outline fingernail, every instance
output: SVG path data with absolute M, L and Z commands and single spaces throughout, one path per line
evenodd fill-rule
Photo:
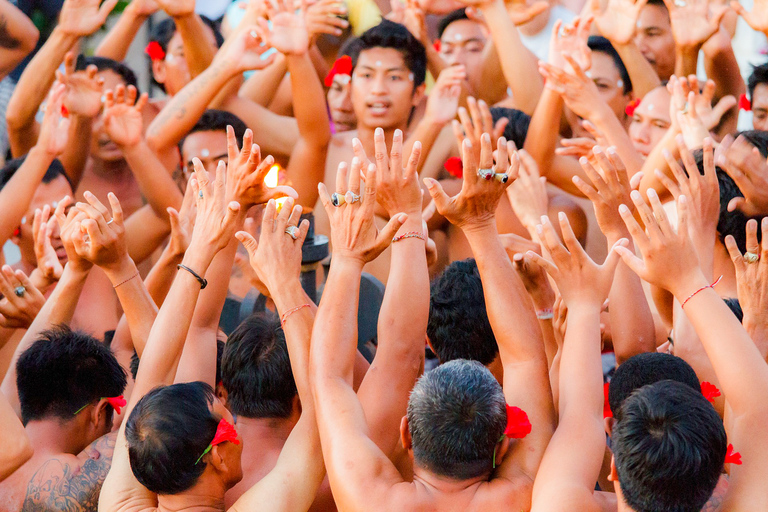
M 563 221 L 567 220 L 567 217 L 565 213 L 563 212 L 559 212 L 558 215 L 559 220 Z
M 629 213 L 629 210 L 627 206 L 623 204 L 622 203 L 619 207 L 619 212 L 622 213 Z
M 641 200 L 641 196 L 639 192 L 635 190 L 631 191 L 630 195 L 633 200 Z

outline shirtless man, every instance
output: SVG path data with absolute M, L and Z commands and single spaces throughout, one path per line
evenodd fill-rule
M 365 414 L 351 386 L 357 295 L 355 291 L 363 265 L 389 242 L 389 232 L 377 233 L 372 223 L 374 191 L 367 189 L 361 206 L 356 203 L 333 207 L 327 191 L 320 194 L 331 219 L 335 250 L 330 272 L 313 331 L 310 367 L 324 459 L 339 510 L 485 510 L 496 509 L 525 510 L 530 506 L 531 490 L 539 462 L 553 430 L 554 418 L 541 333 L 532 309 L 527 306 L 526 292 L 497 237 L 494 213 L 507 185 L 495 180 L 486 181 L 477 176 L 478 168 L 490 168 L 513 179 L 517 172 L 516 156 L 510 167 L 506 142 L 501 138 L 495 166 L 492 159 L 490 136 L 483 135 L 481 161 L 475 161 L 465 142 L 464 181 L 462 193 L 450 199 L 433 179 L 426 183 L 440 213 L 464 229 L 475 253 L 483 282 L 490 321 L 498 340 L 502 363 L 505 368 L 503 392 L 489 371 L 477 363 L 457 359 L 425 374 L 414 387 L 400 429 L 402 443 L 414 462 L 413 482 L 404 480 L 382 451 L 370 441 Z M 532 429 L 525 438 L 510 442 L 503 434 L 508 421 L 505 401 L 527 411 Z M 423 242 L 415 236 L 396 240 L 393 252 L 413 247 L 420 249 Z M 336 184 L 355 193 L 358 188 L 353 171 L 348 185 Z M 413 223 L 412 214 L 392 214 L 398 222 Z M 403 308 L 412 308 L 410 296 L 402 295 Z M 509 417 L 511 424 L 519 428 L 522 424 Z M 374 180 L 369 170 L 367 182 Z

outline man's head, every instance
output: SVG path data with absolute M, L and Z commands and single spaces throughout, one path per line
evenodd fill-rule
M 357 121 L 351 96 L 351 76 L 347 74 L 340 74 L 338 73 L 333 76 L 332 82 L 327 93 L 327 101 L 332 121 L 336 132 L 340 132 L 354 130 L 357 125 Z M 346 41 L 338 53 L 339 57 L 349 57 L 356 47 L 360 45 L 361 43 L 359 38 L 352 37 Z
M 221 481 L 228 490 L 242 478 L 241 458 L 242 445 L 228 442 L 215 446 L 200 459 L 215 435 L 221 418 L 233 425 L 233 417 L 215 396 L 212 387 L 202 382 L 191 382 L 156 388 L 141 398 L 127 419 L 125 432 L 131 468 L 136 479 L 150 491 L 160 495 L 170 495 L 183 493 L 196 485 L 204 473 Z
M 635 109 L 628 131 L 629 135 L 634 147 L 643 157 L 647 157 L 665 135 L 671 123 L 669 112 L 670 95 L 665 86 L 659 86 L 647 93 Z
M 498 354 L 498 347 L 488 319 L 480 276 L 474 259 L 452 262 L 441 275 L 432 282 L 430 296 L 430 311 L 427 329 L 429 343 L 442 364 L 457 359 L 465 359 L 477 361 L 486 366 L 492 363 Z
M 590 36 L 588 40 L 588 46 L 592 51 L 592 63 L 588 73 L 595 84 L 601 98 L 611 109 L 619 120 L 624 120 L 626 116 L 625 109 L 632 99 L 632 85 L 626 68 L 619 55 L 608 39 L 600 36 Z M 576 115 L 567 108 L 566 117 L 572 129 L 573 137 L 592 137 L 589 133 L 582 127 Z
M 754 67 L 752 74 L 748 78 L 747 86 L 751 103 L 751 108 L 753 115 L 753 128 L 756 130 L 768 130 L 768 63 Z
M 675 42 L 672 32 L 669 12 L 662 0 L 650 0 L 641 10 L 637 23 L 637 27 L 634 41 L 643 55 L 650 63 L 662 81 L 669 79 L 674 72 L 676 49 Z
M 89 335 L 71 330 L 64 325 L 42 332 L 38 338 L 19 358 L 16 365 L 18 389 L 22 421 L 25 425 L 32 421 L 53 420 L 62 424 L 73 421 L 77 422 L 84 446 L 111 430 L 113 409 L 105 399 L 122 395 L 126 384 L 126 374 L 108 347 Z
M 422 100 L 426 70 L 426 52 L 422 44 L 402 25 L 383 19 L 380 24 L 364 32 L 359 38 L 360 44 L 353 47 L 350 55 L 353 63 L 352 84 L 351 90 L 354 109 L 359 125 L 371 129 L 378 127 L 386 129 L 403 128 L 407 123 L 413 109 Z
M 490 111 L 494 124 L 501 118 L 506 118 L 508 122 L 505 128 L 503 135 L 508 141 L 513 141 L 518 148 L 522 148 L 527 135 L 531 117 L 527 114 L 519 110 L 515 109 L 500 107 L 491 107 Z
M 134 72 L 126 65 L 108 58 L 95 56 L 85 57 L 81 55 L 77 58 L 76 67 L 77 71 L 85 70 L 88 66 L 94 65 L 98 70 L 97 76 L 104 80 L 104 90 L 114 90 L 119 85 L 127 86 L 132 85 L 138 89 L 138 81 Z M 102 113 L 94 118 L 92 126 L 91 149 L 91 156 L 105 162 L 116 162 L 124 159 L 121 149 L 109 138 L 104 129 Z
M 727 446 L 726 434 L 722 422 L 714 408 L 699 391 L 685 384 L 668 379 L 637 389 L 621 406 L 620 417 L 613 428 L 612 443 L 613 459 L 612 478 L 618 481 L 621 494 L 629 507 L 636 512 L 658 512 L 663 511 L 690 512 L 699 511 L 706 504 L 717 484 L 723 467 Z
M 440 40 L 439 53 L 448 66 L 464 65 L 471 90 L 476 94 L 482 90 L 482 55 L 488 39 L 488 32 L 483 24 L 468 17 L 463 7 L 450 13 L 441 19 L 438 25 L 438 36 Z
M 494 451 L 505 429 L 507 420 L 504 394 L 501 387 L 489 370 L 477 362 L 458 359 L 444 364 L 424 374 L 417 382 L 410 395 L 407 411 L 407 432 L 400 429 L 408 448 L 412 448 L 415 466 L 422 468 L 436 475 L 457 480 L 464 480 L 480 476 L 492 470 Z
M 222 383 L 227 392 L 227 405 L 232 413 L 239 417 L 254 418 L 288 418 L 297 412 L 298 397 L 284 334 L 278 320 L 262 314 L 254 314 L 243 321 L 228 338 L 222 358 Z
M 179 147 L 187 180 L 194 171 L 193 158 L 198 158 L 209 173 L 215 173 L 219 160 L 228 161 L 227 130 L 228 125 L 232 125 L 237 140 L 238 148 L 242 147 L 243 136 L 247 128 L 244 122 L 234 114 L 226 111 L 208 109 L 180 143 Z
M 51 164 L 44 175 L 42 181 L 37 187 L 27 210 L 22 218 L 19 226 L 12 236 L 10 240 L 18 246 L 24 263 L 31 267 L 35 267 L 37 262 L 34 250 L 34 241 L 32 231 L 33 220 L 36 209 L 41 209 L 47 204 L 53 209 L 66 195 L 73 196 L 73 191 L 68 178 L 60 161 L 56 158 Z M 14 175 L 25 161 L 26 156 L 8 161 L 0 172 L 0 189 L 2 189 Z M 66 262 L 66 253 L 59 237 L 58 223 L 54 223 L 54 228 L 51 243 L 62 265 Z
M 152 60 L 152 73 L 153 83 L 159 87 L 170 96 L 175 95 L 187 84 L 191 81 L 191 77 L 188 64 L 184 54 L 184 45 L 180 34 L 176 29 L 176 24 L 172 18 L 167 18 L 153 27 L 150 36 L 150 44 L 154 42 L 163 50 L 163 59 L 156 58 Z M 200 34 L 200 37 L 208 38 L 214 37 L 218 48 L 222 46 L 224 39 L 214 22 L 204 16 L 200 16 L 204 23 L 207 34 Z

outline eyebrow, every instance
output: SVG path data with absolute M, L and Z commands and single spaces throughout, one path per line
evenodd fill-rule
M 403 67 L 396 67 L 394 68 L 389 68 L 384 71 L 386 72 L 404 72 L 407 70 Z M 358 68 L 364 68 L 375 71 L 377 69 L 376 68 L 366 65 L 358 65 Z
M 471 37 L 473 38 L 469 38 L 461 40 L 455 40 L 447 39 L 445 40 L 445 44 L 454 44 L 474 42 L 483 43 L 485 42 L 485 40 L 479 37 Z

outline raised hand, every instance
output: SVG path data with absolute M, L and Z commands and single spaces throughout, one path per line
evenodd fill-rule
M 543 1 L 535 1 L 531 2 L 518 0 L 514 0 L 505 3 L 511 21 L 517 26 L 527 23 L 540 14 L 549 8 L 549 2 Z
M 453 66 L 445 68 L 440 74 L 434 86 L 427 99 L 427 103 L 424 118 L 435 124 L 442 125 L 455 118 L 458 107 L 459 99 L 461 92 L 461 84 L 466 78 L 466 72 L 464 66 Z
M 286 0 L 276 0 L 267 4 L 269 17 L 272 23 L 271 28 L 264 18 L 258 20 L 259 25 L 266 43 L 286 55 L 303 55 L 308 50 L 310 38 L 305 17 L 306 4 L 303 0 L 299 11 L 294 11 L 292 3 Z
M 258 241 L 249 233 L 245 231 L 238 231 L 235 236 L 244 246 L 248 252 L 250 264 L 259 279 L 271 291 L 277 291 L 287 283 L 299 280 L 301 270 L 302 250 L 302 245 L 309 228 L 309 220 L 300 221 L 302 210 L 301 205 L 293 206 L 294 198 L 288 198 L 278 214 L 275 200 L 268 201 L 263 214 L 261 230 Z
M 355 158 L 350 166 L 345 162 L 340 163 L 337 171 L 335 200 L 334 202 L 323 183 L 318 184 L 320 199 L 330 219 L 334 258 L 347 258 L 363 264 L 372 261 L 388 247 L 394 235 L 409 216 L 404 213 L 399 213 L 393 216 L 380 232 L 376 227 L 374 214 L 377 192 L 376 165 L 370 164 L 365 175 L 365 192 L 360 196 L 361 164 L 360 158 Z
M 149 16 L 155 13 L 160 8 L 156 0 L 132 0 L 129 5 L 130 8 L 132 8 L 134 13 L 139 16 Z
M 31 282 L 22 270 L 13 270 L 9 265 L 3 265 L 0 275 L 0 291 L 3 297 L 0 301 L 0 327 L 11 329 L 25 329 L 30 326 L 45 302 L 45 298 L 42 294 Z
M 125 147 L 137 145 L 142 140 L 143 124 L 142 111 L 148 101 L 148 94 L 144 93 L 137 99 L 137 90 L 132 84 L 126 89 L 125 85 L 119 84 L 114 91 L 108 90 L 105 96 L 105 107 L 103 117 L 104 128 L 106 133 L 115 144 Z
M 546 80 L 546 87 L 560 94 L 567 106 L 577 115 L 583 118 L 589 118 L 597 109 L 605 107 L 605 103 L 600 96 L 596 85 L 587 75 L 584 69 L 568 54 L 563 54 L 564 59 L 571 69 L 572 73 L 547 63 L 539 62 L 539 70 Z
M 377 128 L 374 134 L 377 188 L 377 200 L 387 212 L 390 218 L 399 213 L 416 216 L 421 214 L 422 208 L 422 192 L 419 184 L 417 168 L 421 152 L 421 143 L 417 141 L 414 144 L 406 166 L 403 165 L 403 133 L 399 130 L 395 130 L 390 154 L 388 156 L 384 134 L 382 128 Z
M 34 244 L 34 248 L 37 264 L 37 268 L 46 282 L 50 284 L 57 282 L 60 278 L 63 272 L 63 267 L 51 241 L 56 221 L 55 217 L 51 217 L 51 207 L 46 204 L 42 210 L 36 209 L 34 217 L 32 229 Z
M 95 65 L 90 65 L 83 71 L 75 71 L 75 57 L 73 52 L 68 52 L 65 56 L 64 64 L 65 64 L 64 72 L 56 70 L 56 78 L 58 82 L 64 84 L 66 88 L 64 106 L 70 113 L 91 118 L 95 117 L 101 111 L 104 79 L 97 76 L 98 70 Z
M 552 307 L 555 299 L 555 295 L 549 282 L 545 269 L 525 253 L 517 253 L 512 256 L 512 262 L 514 267 L 521 279 L 536 308 L 541 309 Z M 538 254 L 534 249 L 531 252 Z
M 193 14 L 195 6 L 195 0 L 154 0 L 162 10 L 172 17 L 181 17 Z
M 253 143 L 253 133 L 250 129 L 246 130 L 243 139 L 243 147 L 241 151 L 237 149 L 237 141 L 232 126 L 227 126 L 228 152 L 227 185 L 227 197 L 240 203 L 244 210 L 252 206 L 265 203 L 269 200 L 287 196 L 297 199 L 298 195 L 294 189 L 288 186 L 267 187 L 264 180 L 275 161 L 271 154 L 262 160 L 259 146 Z
M 60 201 L 54 211 L 54 215 L 59 225 L 60 237 L 67 255 L 67 267 L 80 272 L 88 272 L 92 266 L 91 262 L 81 257 L 76 249 L 76 243 L 82 243 L 83 234 L 80 222 L 86 219 L 87 215 L 82 211 L 77 208 L 70 208 L 67 214 L 66 209 L 74 202 L 68 195 Z
M 592 151 L 594 159 L 597 163 L 597 168 L 585 157 L 580 158 L 580 164 L 592 183 L 591 185 L 585 182 L 577 176 L 573 176 L 573 182 L 579 189 L 593 204 L 597 222 L 602 232 L 611 240 L 621 238 L 629 235 L 625 225 L 618 213 L 619 206 L 623 204 L 632 206 L 630 195 L 632 189 L 626 169 L 623 163 L 616 153 L 614 148 L 610 147 L 605 151 L 599 146 L 595 146 Z
M 495 213 L 499 203 L 507 187 L 518 177 L 519 159 L 513 144 L 502 137 L 498 139 L 495 163 L 489 134 L 485 133 L 481 138 L 481 149 L 479 161 L 475 158 L 472 143 L 465 139 L 462 146 L 463 158 L 463 182 L 461 191 L 455 197 L 449 197 L 437 181 L 428 177 L 424 180 L 438 212 L 450 222 L 465 231 L 485 227 L 489 224 L 495 224 Z M 486 179 L 480 176 L 481 171 L 491 179 Z
M 184 255 L 190 243 L 195 221 L 197 207 L 195 201 L 195 195 L 193 191 L 193 187 L 188 182 L 185 192 L 180 210 L 178 211 L 171 207 L 168 208 L 168 212 L 171 226 L 171 233 L 169 243 L 169 250 L 172 254 L 180 257 Z
M 547 214 L 549 201 L 546 189 L 546 178 L 540 176 L 538 166 L 533 158 L 524 150 L 520 150 L 518 154 L 520 161 L 519 171 L 517 180 L 507 189 L 507 194 L 514 212 L 523 225 L 531 232 L 535 232 L 535 226 L 539 224 L 541 217 Z
M 734 197 L 727 206 L 728 211 L 738 210 L 750 217 L 768 214 L 768 164 L 757 148 L 753 145 L 741 134 L 735 141 L 729 134 L 722 142 L 717 157 L 717 165 L 723 169 L 734 181 L 745 197 Z
M 62 114 L 62 110 L 65 92 L 66 87 L 62 84 L 55 83 L 50 93 L 46 103 L 45 112 L 36 146 L 43 149 L 49 156 L 56 157 L 62 153 L 66 147 L 70 123 L 70 119 L 66 117 Z
M 261 55 L 269 49 L 268 45 L 264 44 L 266 36 L 262 28 L 253 24 L 252 26 L 244 28 L 225 42 L 214 58 L 214 64 L 239 72 L 262 69 L 270 65 L 274 60 L 274 54 L 262 60 Z
M 768 216 L 761 220 L 762 240 L 762 250 L 757 235 L 757 220 L 751 219 L 746 223 L 746 254 L 742 255 L 733 236 L 728 234 L 724 242 L 733 262 L 736 274 L 738 295 L 739 302 L 744 314 L 742 323 L 750 334 L 754 335 L 755 331 L 760 331 L 761 335 L 768 334 L 768 322 L 766 316 L 768 309 L 768 237 Z
M 558 20 L 554 25 L 551 38 L 548 61 L 551 65 L 567 71 L 572 72 L 568 62 L 564 59 L 566 55 L 570 56 L 579 66 L 583 70 L 588 70 L 591 66 L 591 51 L 587 45 L 587 41 L 589 37 L 592 20 L 591 15 L 582 20 L 580 17 L 574 19 L 572 23 L 563 26 L 562 21 Z
M 683 1 L 663 0 L 669 11 L 672 33 L 677 46 L 683 48 L 700 48 L 719 28 L 720 22 L 728 7 L 712 0 L 689 0 Z
M 340 36 L 349 25 L 348 21 L 340 17 L 348 14 L 348 10 L 344 4 L 338 0 L 320 0 L 307 7 L 305 20 L 310 38 L 313 40 L 321 34 L 327 34 L 336 36 Z
M 108 272 L 119 269 L 129 257 L 125 238 L 122 209 L 117 197 L 111 192 L 108 196 L 111 208 L 111 212 L 91 193 L 87 191 L 83 194 L 87 202 L 79 202 L 74 206 L 84 214 L 86 218 L 80 220 L 81 230 L 87 233 L 87 237 L 75 237 L 74 242 L 76 251 L 80 257 L 103 269 Z
M 491 135 L 492 140 L 497 140 L 502 136 L 509 121 L 506 117 L 502 117 L 494 124 L 491 112 L 487 103 L 482 100 L 477 100 L 471 96 L 467 98 L 467 103 L 468 109 L 460 106 L 458 113 L 460 121 L 454 120 L 452 123 L 453 132 L 457 143 L 458 148 L 461 152 L 465 138 L 469 141 L 474 151 L 476 160 L 480 159 L 481 138 L 483 133 L 487 133 Z
M 754 0 L 753 2 L 752 11 L 748 11 L 741 5 L 739 1 L 733 0 L 730 3 L 731 8 L 738 13 L 753 30 L 765 33 L 768 29 L 768 1 L 764 0 Z
M 609 0 L 603 10 L 600 0 L 591 0 L 590 5 L 590 10 L 594 18 L 595 23 L 600 34 L 610 40 L 613 44 L 620 45 L 628 44 L 634 36 L 637 22 L 640 12 L 647 2 L 647 0 Z
M 226 189 L 225 178 L 227 170 L 225 162 L 219 162 L 213 182 L 199 159 L 194 158 L 193 163 L 195 171 L 194 178 L 190 183 L 196 198 L 197 208 L 194 227 L 189 247 L 198 250 L 204 248 L 205 255 L 209 257 L 208 263 L 217 253 L 227 245 L 235 232 L 236 220 L 242 206 L 236 201 L 231 201 L 225 205 L 226 199 Z
M 65 0 L 60 13 L 58 23 L 56 27 L 66 33 L 78 36 L 87 36 L 92 34 L 104 25 L 107 17 L 117 4 L 119 0 L 107 0 L 101 3 L 101 0 Z

